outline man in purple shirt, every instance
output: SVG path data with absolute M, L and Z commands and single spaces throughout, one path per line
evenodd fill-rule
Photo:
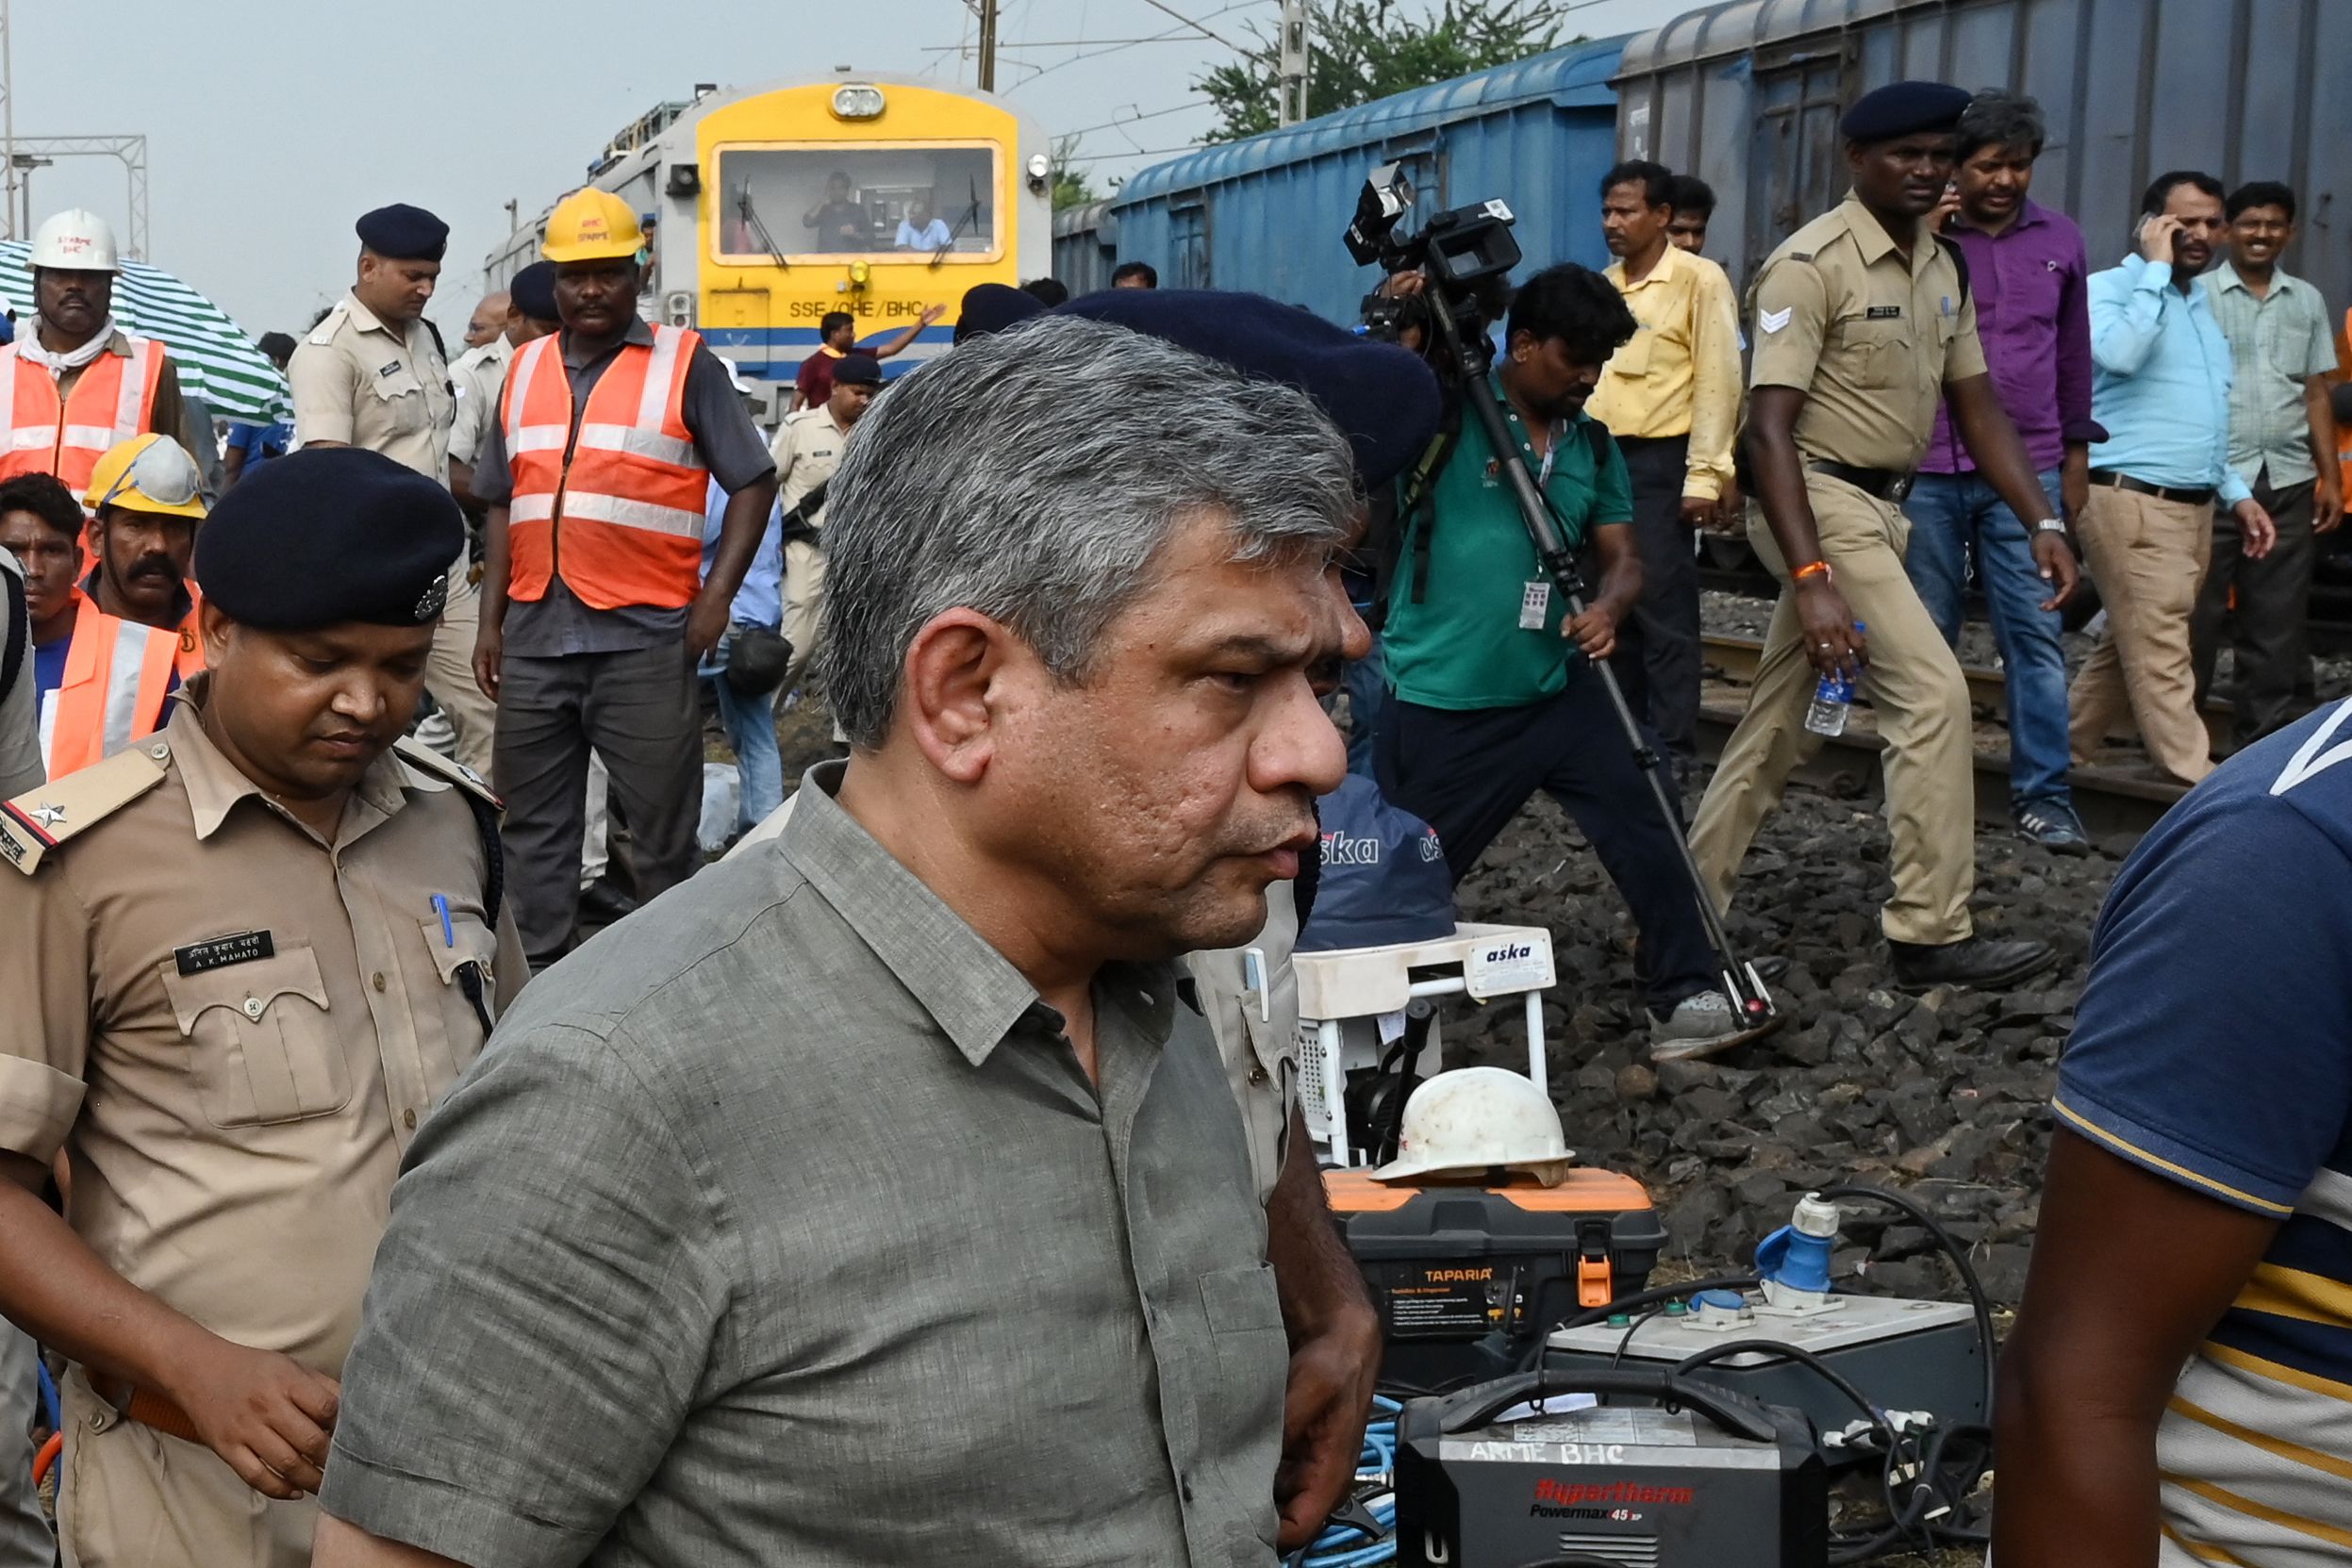
M 2088 444 L 2105 434 L 2092 419 L 2092 367 L 2085 284 L 2089 272 L 2083 239 L 2073 221 L 2026 199 L 2046 128 L 2035 100 L 1990 91 L 1978 95 L 1960 122 L 1960 158 L 1951 190 L 1938 212 L 1943 235 L 1963 252 L 1995 389 L 2034 461 L 2053 509 L 2072 522 L 2088 492 Z M 2022 836 L 2064 854 L 2085 854 L 2090 846 L 2070 801 L 2066 678 L 2060 612 L 2039 607 L 2049 595 L 2023 522 L 1977 470 L 1946 409 L 1940 411 L 1921 470 L 1902 507 L 1912 524 L 1905 567 L 1924 604 L 1948 640 L 1956 645 L 1970 559 L 1988 605 L 2008 683 L 2012 809 Z

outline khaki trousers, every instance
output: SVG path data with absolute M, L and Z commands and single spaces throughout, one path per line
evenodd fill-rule
M 1894 891 L 1881 915 L 1888 939 L 1929 946 L 1959 942 L 1974 933 L 1968 908 L 1974 879 L 1974 787 L 1970 705 L 1960 666 L 1911 584 L 1902 563 L 1910 528 L 1899 509 L 1837 479 L 1809 471 L 1805 480 L 1825 559 L 1856 619 L 1865 625 L 1870 658 L 1863 681 L 1884 739 L 1883 767 Z M 1690 838 L 1696 859 L 1720 907 L 1728 907 L 1739 866 L 1764 818 L 1778 805 L 1790 773 L 1821 745 L 1802 721 L 1819 678 L 1808 661 L 1786 565 L 1765 525 L 1751 524 L 1751 543 L 1782 586 L 1747 706 L 1697 813 Z
M 65 1568 L 307 1568 L 318 1509 L 313 1498 L 280 1503 L 253 1491 L 213 1452 L 124 1419 L 99 1398 L 75 1368 L 60 1390 L 65 1428 L 64 1489 L 58 1508 Z
M 470 586 L 453 590 L 433 640 L 427 662 L 426 685 L 435 701 L 450 719 L 455 734 L 456 759 L 487 780 L 490 774 L 496 710 L 493 701 L 482 692 L 473 673 L 472 661 L 479 622 L 479 591 Z
M 823 627 L 824 556 L 820 547 L 801 539 L 786 543 L 780 634 L 790 643 L 792 652 L 785 681 L 787 686 L 803 672 L 820 643 Z
M 2155 765 L 2180 781 L 2193 784 L 2211 770 L 2211 738 L 2196 707 L 2191 621 L 2211 543 L 2212 505 L 2190 504 L 2094 484 L 2078 529 L 2089 569 L 2108 615 L 2107 629 L 2069 689 L 2070 746 L 2075 765 L 2084 765 L 2128 711 Z

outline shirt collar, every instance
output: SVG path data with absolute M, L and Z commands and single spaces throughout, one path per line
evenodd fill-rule
M 1901 253 L 1880 222 L 1857 194 L 1849 191 L 1841 205 L 1865 264 L 1874 264 L 1890 255 L 1901 259 Z M 1915 277 L 1933 257 L 1938 248 L 1932 236 L 1923 228 L 1918 233 L 1909 259 L 1908 271 Z
M 209 675 L 201 671 L 171 695 L 171 715 L 162 733 L 189 797 L 197 839 L 206 840 L 217 832 L 238 802 L 251 796 L 291 822 L 292 818 L 219 750 L 204 730 L 200 713 L 208 692 Z M 406 802 L 406 791 L 437 792 L 452 786 L 408 765 L 389 749 L 372 763 L 353 791 L 353 807 L 347 807 L 337 835 L 337 848 L 352 841 L 398 812 Z
M 398 331 L 360 302 L 355 293 L 347 293 L 344 302 L 347 314 L 358 330 L 381 332 L 405 343 L 406 333 Z
M 1606 274 L 1621 289 L 1645 287 L 1670 279 L 1682 267 L 1687 264 L 1687 256 L 1669 240 L 1660 260 L 1644 278 L 1636 282 L 1629 282 L 1624 258 L 1614 258 L 1605 271 Z
M 795 807 L 780 836 L 780 850 L 939 1025 L 972 1066 L 979 1066 L 1040 999 L 1026 978 L 840 807 L 836 798 L 846 764 L 828 761 L 805 772 Z M 1161 986 L 1153 1000 L 1164 1005 L 1172 987 Z
M 1967 233 L 1996 242 L 2030 228 L 2048 225 L 2053 219 L 2049 211 L 2027 197 L 2022 200 L 2017 219 L 1998 235 L 1992 235 L 1968 223 L 1963 214 L 1954 214 L 1952 233 Z

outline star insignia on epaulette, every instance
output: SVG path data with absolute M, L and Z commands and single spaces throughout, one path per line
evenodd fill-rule
M 64 807 L 45 801 L 37 804 L 28 815 L 45 831 L 53 830 L 65 821 L 68 815 Z

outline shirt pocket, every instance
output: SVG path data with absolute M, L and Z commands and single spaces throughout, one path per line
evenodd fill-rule
M 1278 1463 L 1289 1349 L 1271 1266 L 1262 1262 L 1207 1272 L 1199 1278 L 1203 1309 L 1214 1347 L 1215 1380 L 1201 1389 L 1200 1447 L 1203 1471 L 1228 1491 L 1233 1519 L 1249 1522 L 1265 1546 L 1272 1546 L 1275 1517 L 1266 1480 Z
M 1617 348 L 1607 363 L 1607 373 L 1636 378 L 1644 377 L 1649 372 L 1651 363 L 1653 332 L 1646 326 L 1638 326 L 1633 336 Z
M 369 385 L 377 402 L 377 406 L 394 434 L 404 436 L 424 431 L 432 422 L 432 416 L 423 384 L 409 367 L 403 365 L 396 369 L 372 376 Z
M 268 958 L 183 976 L 169 963 L 160 972 L 179 1032 L 190 1043 L 190 1066 L 201 1107 L 214 1126 L 230 1128 L 284 1123 L 334 1114 L 349 1103 L 354 1087 L 344 1047 L 330 1017 L 328 998 L 314 950 L 306 946 L 283 950 Z
M 1910 360 L 1915 352 L 1909 323 L 1898 320 L 1876 321 L 1850 319 L 1838 325 L 1838 357 L 1855 388 L 1871 390 L 1886 390 L 1908 385 Z
M 436 1100 L 480 1052 L 488 1037 L 484 1022 L 466 988 L 469 974 L 485 1014 L 494 1007 L 496 936 L 479 915 L 453 910 L 446 942 L 438 914 L 422 921 L 420 932 L 439 982 L 433 1005 L 418 1008 L 418 1032 L 425 1090 Z

